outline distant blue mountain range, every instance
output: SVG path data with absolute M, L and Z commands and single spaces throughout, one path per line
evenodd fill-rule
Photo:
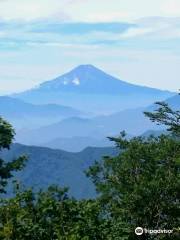
M 117 113 L 106 116 L 100 116 L 92 118 L 84 118 L 76 117 L 68 118 L 54 124 L 52 124 L 36 129 L 28 131 L 19 132 L 17 136 L 17 141 L 21 143 L 27 144 L 31 144 L 42 146 L 46 146 L 54 148 L 64 149 L 70 151 L 78 151 L 88 146 L 105 146 L 109 146 L 110 143 L 106 141 L 106 137 L 118 135 L 122 131 L 124 130 L 131 136 L 141 135 L 149 130 L 154 131 L 158 131 L 163 130 L 163 128 L 151 122 L 148 118 L 144 116 L 143 111 L 155 111 L 155 105 L 151 105 L 145 108 L 141 108 L 125 110 Z M 171 107 L 175 109 L 179 109 L 180 103 L 180 96 L 178 95 L 173 97 L 166 100 L 166 101 Z
M 42 126 L 62 120 L 62 119 L 76 116 L 85 116 L 82 112 L 78 110 L 73 108 L 55 104 L 35 105 L 36 104 L 27 103 L 19 99 L 14 98 L 6 96 L 0 96 L 0 116 L 3 116 L 4 118 L 12 123 L 16 129 L 18 129 L 27 128 L 25 129 L 36 127 L 36 128 Z
M 154 102 L 164 100 L 174 109 L 180 109 L 180 95 L 171 92 L 130 84 L 111 76 L 91 65 L 81 65 L 70 72 L 53 80 L 45 82 L 39 86 L 28 91 L 10 96 L 6 96 L 0 97 L 0 115 L 11 122 L 14 125 L 17 132 L 16 141 L 22 144 L 17 144 L 13 144 L 11 150 L 0 152 L 0 156 L 9 160 L 14 158 L 22 154 L 26 154 L 29 158 L 27 165 L 25 170 L 16 174 L 16 178 L 21 180 L 26 186 L 34 186 L 35 189 L 44 188 L 51 184 L 57 184 L 70 187 L 70 193 L 77 198 L 89 198 L 95 196 L 95 190 L 90 180 L 85 177 L 84 171 L 93 164 L 95 160 L 99 160 L 105 155 L 115 156 L 119 152 L 112 146 L 112 142 L 107 141 L 107 136 L 117 136 L 123 129 L 127 132 L 129 137 L 136 135 L 142 135 L 147 136 L 152 133 L 158 135 L 165 129 L 157 126 L 144 116 L 143 111 L 154 111 L 155 107 Z M 29 146 L 21 145 L 24 144 L 37 146 Z M 97 148 L 97 147 L 108 146 L 103 148 Z M 65 149 L 67 152 L 59 149 Z
M 173 107 L 178 108 L 180 105 L 180 97 L 171 92 L 142 86 L 135 85 L 125 82 L 114 77 L 91 65 L 80 65 L 71 71 L 50 81 L 45 82 L 33 89 L 11 96 L 0 97 L 0 115 L 10 121 L 15 127 L 17 132 L 16 141 L 20 143 L 33 145 L 44 146 L 78 152 L 88 146 L 108 146 L 111 144 L 106 140 L 107 136 L 113 136 L 118 135 L 123 129 L 131 136 L 140 135 L 148 131 L 161 131 L 161 129 L 144 117 L 143 111 L 152 111 L 154 107 L 153 103 L 156 101 L 165 100 Z
M 95 188 L 90 180 L 85 175 L 84 171 L 97 160 L 100 162 L 103 156 L 114 156 L 119 154 L 119 150 L 113 147 L 107 147 L 101 148 L 93 147 L 89 147 L 80 152 L 74 153 L 55 149 L 55 150 L 43 147 L 27 146 L 19 144 L 13 144 L 9 152 L 7 150 L 0 152 L 0 157 L 10 160 L 25 154 L 28 158 L 27 165 L 23 171 L 15 174 L 15 178 L 21 181 L 26 186 L 32 187 L 33 186 L 36 191 L 41 188 L 45 189 L 52 184 L 57 184 L 61 186 L 69 186 L 71 195 L 78 198 L 92 198 L 96 196 Z M 131 124 L 132 129 L 141 128 L 145 124 L 142 111 L 151 111 L 155 109 L 155 105 L 150 105 L 149 107 L 145 108 L 122 111 L 122 112 L 108 116 L 101 116 L 90 119 L 83 119 L 75 117 L 63 120 L 64 123 L 61 122 L 51 126 L 34 130 L 33 134 L 30 132 L 25 135 L 35 138 L 31 141 L 36 141 L 38 137 L 40 137 L 45 140 L 56 136 L 60 136 L 63 131 L 68 135 L 73 130 L 82 133 L 82 132 L 86 133 L 87 129 L 92 131 L 94 125 L 94 135 L 98 132 L 97 128 L 100 124 L 104 124 L 104 129 L 111 131 L 116 129 L 116 134 L 118 134 L 118 127 L 121 128 L 127 124 Z M 69 149 L 72 145 L 76 151 L 80 144 L 82 144 L 82 140 L 84 145 L 79 147 L 84 148 L 86 143 L 93 138 L 80 137 L 76 136 L 68 141 L 68 137 L 64 141 L 64 145 L 67 149 L 69 143 Z M 174 109 L 179 109 L 180 103 L 180 96 L 177 95 L 165 101 Z M 162 131 L 158 130 L 158 131 L 149 130 L 142 135 L 147 136 L 151 134 L 159 135 Z M 55 139 L 51 147 L 54 147 L 53 144 L 60 144 L 58 147 L 62 146 L 63 138 L 59 139 Z M 90 124 L 92 120 L 93 125 Z

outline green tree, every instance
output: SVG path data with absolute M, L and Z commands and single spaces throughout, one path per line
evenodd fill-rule
M 167 103 L 163 102 L 156 102 L 156 105 L 160 107 L 154 112 L 153 113 L 149 112 L 145 112 L 145 115 L 150 118 L 151 121 L 155 122 L 159 125 L 164 125 L 166 126 L 168 131 L 173 135 L 180 137 L 180 111 L 178 110 L 173 110 L 169 107 Z
M 6 161 L 1 158 L 0 159 L 0 193 L 5 193 L 5 186 L 7 185 L 8 181 L 8 179 L 12 177 L 14 171 L 18 171 L 22 169 L 24 166 L 26 158 L 23 156 L 10 162 Z M 15 134 L 14 130 L 11 125 L 0 117 L 0 151 L 4 149 L 9 149 Z
M 68 197 L 66 189 L 62 189 L 51 185 L 47 191 L 35 193 L 31 190 L 27 190 L 22 192 L 19 191 L 14 198 L 1 200 L 0 215 L 1 222 L 0 229 L 0 239 L 19 240 L 91 240 L 102 240 L 106 239 L 106 234 L 102 231 L 108 227 L 100 216 L 100 204 L 95 200 L 83 200 L 79 201 Z
M 68 197 L 67 191 L 66 187 L 62 189 L 55 186 L 50 186 L 47 191 L 42 191 L 35 193 L 32 189 L 22 190 L 21 186 L 17 185 L 15 196 L 11 198 L 0 198 L 0 240 L 69 240 L 87 240 L 96 239 L 101 240 L 105 239 L 105 235 L 103 235 L 104 223 L 103 219 L 100 216 L 100 205 L 98 201 L 94 200 L 85 200 L 79 201 Z M 20 157 L 10 162 L 0 159 L 0 180 L 1 192 L 5 192 L 5 188 L 9 178 L 13 177 L 13 172 L 22 169 L 26 160 L 25 157 Z M 11 125 L 0 117 L 0 150 L 6 149 L 10 148 L 15 133 Z
M 146 113 L 146 115 L 156 122 L 167 125 L 169 131 L 172 135 L 167 136 L 163 135 L 156 137 L 152 136 L 148 138 L 136 137 L 130 140 L 125 139 L 125 134 L 123 133 L 117 138 L 109 138 L 115 142 L 120 151 L 119 155 L 115 157 L 105 157 L 103 161 L 97 163 L 90 168 L 87 174 L 93 181 L 99 194 L 99 200 L 101 204 L 104 215 L 110 223 L 109 235 L 109 239 L 138 239 L 134 232 L 137 226 L 149 229 L 174 229 L 174 235 L 161 234 L 157 235 L 143 235 L 141 239 L 179 239 L 176 230 L 179 226 L 179 204 L 180 182 L 179 174 L 180 152 L 180 143 L 179 138 L 172 136 L 179 136 L 179 111 L 175 112 L 169 108 L 167 104 L 159 103 L 161 107 L 154 113 Z

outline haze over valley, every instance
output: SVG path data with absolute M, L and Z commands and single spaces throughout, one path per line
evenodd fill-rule
M 13 124 L 16 130 L 16 142 L 29 145 L 43 146 L 76 152 L 81 151 L 87 147 L 97 147 L 112 146 L 111 142 L 107 140 L 107 137 L 116 136 L 124 129 L 130 137 L 144 134 L 147 130 L 159 130 L 159 127 L 153 124 L 144 116 L 143 111 L 153 110 L 153 102 L 158 101 L 167 100 L 175 109 L 178 105 L 180 100 L 176 93 L 142 86 L 134 85 L 118 79 L 91 65 L 80 65 L 71 71 L 55 79 L 43 83 L 35 88 L 30 89 L 24 92 L 8 96 L 0 96 L 0 103 L 1 107 L 0 114 Z

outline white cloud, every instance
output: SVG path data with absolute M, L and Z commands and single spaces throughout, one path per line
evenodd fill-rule
M 180 14 L 180 0 L 166 0 L 162 7 L 162 11 L 163 10 L 165 14 L 173 16 L 179 16 Z
M 1 0 L 0 3 L 0 17 L 1 19 L 6 21 L 15 20 L 22 20 L 29 21 L 48 18 L 52 18 L 55 17 L 59 19 L 66 19 L 67 17 L 64 12 L 64 7 L 68 4 L 72 2 L 69 0 L 25 0 L 27 1 L 21 0 Z
M 180 18 L 174 18 L 156 17 L 152 17 L 148 18 L 143 18 L 136 21 L 137 27 L 134 27 L 130 28 L 125 32 L 120 35 L 120 39 L 126 38 L 124 39 L 133 38 L 131 39 L 138 37 L 142 39 L 145 37 L 149 39 L 157 39 L 161 40 L 178 39 L 180 36 Z
M 176 17 L 178 18 L 172 17 L 174 18 L 164 17 L 150 17 L 152 18 L 148 18 L 142 19 L 137 22 L 142 28 L 151 29 L 152 31 L 148 33 L 147 32 L 149 38 L 158 39 L 162 39 L 166 40 L 171 39 L 175 39 L 180 37 L 180 18 Z
M 171 10 L 173 16 L 178 17 L 180 10 L 173 11 L 177 7 L 179 10 L 179 0 L 132 0 L 93 0 L 87 0 L 85 1 L 81 1 L 77 4 L 72 4 L 70 8 L 69 7 L 67 11 L 74 21 L 86 21 L 93 22 L 98 21 L 103 22 L 122 21 L 134 21 L 138 18 L 154 16 L 167 16 L 167 12 L 163 9 L 170 6 L 165 6 L 167 2 L 172 2 L 169 10 Z M 174 1 L 174 6 L 173 4 Z
M 0 19 L 7 20 L 15 20 L 32 21 L 41 19 L 45 19 L 52 20 L 56 19 L 68 21 L 76 21 L 97 22 L 95 21 L 104 22 L 110 22 L 115 21 L 130 20 L 134 21 L 134 19 L 142 17 L 153 16 L 153 15 L 160 16 L 172 15 L 175 16 L 180 15 L 180 0 L 153 0 L 149 1 L 141 0 L 98 0 L 31 0 L 0 0 Z
M 153 28 L 132 28 L 128 29 L 125 33 L 121 34 L 121 38 L 131 38 L 140 36 L 145 35 L 149 33 L 152 33 L 153 32 Z
M 0 31 L 1 42 L 0 47 L 0 92 L 12 91 L 25 89 L 35 85 L 45 80 L 51 79 L 82 63 L 91 63 L 100 67 L 110 73 L 115 73 L 118 77 L 130 82 L 162 88 L 177 89 L 179 81 L 179 71 L 180 57 L 179 59 L 180 18 L 162 18 L 162 16 L 178 16 L 180 11 L 180 0 L 152 0 L 150 1 L 140 0 L 46 0 L 0 0 L 0 20 L 10 21 L 11 27 L 5 26 Z M 132 19 L 139 26 L 136 28 L 132 28 L 123 33 L 103 31 L 90 31 L 83 34 L 78 34 L 74 31 L 71 33 L 68 28 L 68 34 L 51 29 L 51 31 L 38 31 L 38 27 L 43 23 L 46 30 L 46 24 L 51 22 L 52 26 L 57 19 L 68 21 L 93 22 L 105 22 L 120 21 L 128 19 Z M 159 18 L 146 18 L 153 15 L 159 15 Z M 134 18 L 147 17 L 136 22 Z M 37 23 L 37 27 L 33 28 Z
M 114 11 L 113 12 L 107 11 L 105 11 L 103 12 L 92 13 L 92 14 L 86 16 L 84 19 L 85 22 L 118 22 L 122 21 L 126 19 L 127 20 L 132 18 L 130 17 L 134 16 L 128 12 Z

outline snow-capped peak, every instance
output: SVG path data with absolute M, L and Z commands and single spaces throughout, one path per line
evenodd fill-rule
M 79 78 L 76 78 L 71 82 L 75 85 L 80 85 L 80 81 Z

